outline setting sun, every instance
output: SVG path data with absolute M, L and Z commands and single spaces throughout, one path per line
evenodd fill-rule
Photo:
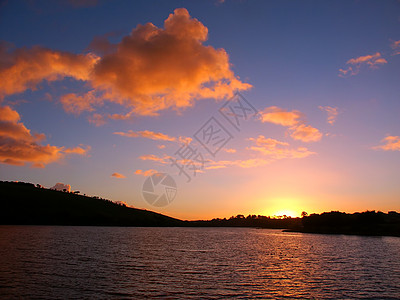
M 248 299 L 304 298 L 309 299 L 400 299 L 400 88 L 400 0 L 271 1 L 208 0 L 204 1 L 116 0 L 0 0 L 0 299 L 60 298 L 93 299 L 101 298 Z
M 282 210 L 275 212 L 273 215 L 273 217 L 283 217 L 283 216 L 295 218 L 295 217 L 299 217 L 300 215 L 294 211 L 290 210 Z

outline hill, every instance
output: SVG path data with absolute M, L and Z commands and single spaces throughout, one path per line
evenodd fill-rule
M 320 214 L 312 214 L 309 216 L 304 216 L 302 219 L 301 226 L 288 231 L 294 231 L 306 233 L 336 234 L 359 235 L 382 236 L 400 236 L 400 214 L 394 211 L 387 213 L 373 211 L 357 212 L 352 214 L 336 211 L 333 211 Z
M 108 200 L 85 196 L 72 193 L 64 192 L 37 187 L 30 183 L 14 182 L 0 182 L 0 224 L 43 225 L 73 225 L 114 226 L 183 226 L 183 221 L 150 211 L 128 207 Z
M 138 226 L 179 227 L 187 226 L 194 227 L 245 227 L 283 229 L 290 231 L 309 233 L 334 234 L 372 235 L 381 236 L 400 236 L 400 214 L 394 211 L 387 213 L 371 211 L 350 214 L 336 211 L 314 214 L 300 218 L 282 218 L 278 219 L 264 216 L 249 215 L 246 217 L 242 215 L 233 216 L 229 218 L 193 221 L 184 221 L 150 211 L 128 207 L 126 205 L 95 197 L 90 197 L 38 187 L 30 183 L 16 182 L 0 182 L 0 224 L 37 225 L 118 226 Z

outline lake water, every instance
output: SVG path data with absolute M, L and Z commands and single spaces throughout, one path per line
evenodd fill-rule
M 319 235 L 295 233 L 284 233 L 278 230 L 235 228 L 130 228 L 27 226 L 0 226 L 0 299 L 14 298 L 67 299 L 81 298 L 90 299 L 138 299 L 147 298 L 188 299 L 263 298 L 385 298 L 400 299 L 400 238 L 390 237 L 369 237 L 334 235 Z

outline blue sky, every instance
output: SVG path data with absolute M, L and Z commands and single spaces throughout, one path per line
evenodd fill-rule
M 314 212 L 329 210 L 362 211 L 367 209 L 400 210 L 400 189 L 398 184 L 400 161 L 400 107 L 399 94 L 400 38 L 400 3 L 395 1 L 87 1 L 86 5 L 77 6 L 71 1 L 5 1 L 0 7 L 0 37 L 7 52 L 1 52 L 0 78 L 11 78 L 18 71 L 21 78 L 0 85 L 0 106 L 5 108 L 2 121 L 11 126 L 25 126 L 32 133 L 44 133 L 46 140 L 31 139 L 30 144 L 54 146 L 64 154 L 39 161 L 17 155 L 16 140 L 10 145 L 11 132 L 6 132 L 0 144 L 3 149 L 0 179 L 36 182 L 50 187 L 59 182 L 71 185 L 73 190 L 126 202 L 132 206 L 154 210 L 177 217 L 192 219 L 230 216 L 236 214 L 278 214 L 283 211 L 297 216 L 303 210 Z M 218 168 L 202 170 L 189 184 L 168 163 L 139 159 L 145 155 L 172 156 L 180 148 L 179 137 L 191 137 L 211 117 L 238 86 L 242 95 L 260 111 L 260 116 L 245 123 L 240 133 L 233 131 L 234 139 L 221 151 L 214 157 L 209 157 Z M 121 41 L 125 39 L 137 46 L 141 38 L 130 36 L 132 29 L 150 22 L 164 33 L 164 21 L 171 15 L 176 18 L 178 34 L 184 34 L 189 26 L 208 30 L 207 40 L 198 42 L 200 59 L 196 71 L 189 65 L 178 68 L 180 58 L 165 52 L 171 44 L 162 44 L 154 55 L 145 53 L 139 59 L 147 60 L 142 73 L 166 80 L 171 76 L 182 85 L 163 85 L 163 90 L 157 89 L 158 81 L 132 93 L 129 85 L 121 87 L 125 78 L 143 79 L 132 69 L 116 64 L 121 57 L 138 58 L 126 47 L 123 55 L 114 48 L 105 54 L 91 44 L 95 37 L 107 37 L 111 46 L 123 48 Z M 178 183 L 178 196 L 169 206 L 156 208 L 143 201 L 140 191 L 146 176 L 135 174 L 138 170 L 153 170 L 170 173 Z M 218 80 L 227 83 L 228 92 L 204 96 L 204 91 L 184 76 L 185 71 L 197 75 L 202 86 L 214 86 Z M 76 64 L 46 67 L 39 59 L 50 52 L 67 57 Z M 176 141 L 156 140 L 139 136 L 145 131 L 164 134 Z M 178 18 L 177 8 L 186 8 L 191 24 Z M 25 80 L 23 74 L 31 72 L 36 59 L 35 80 Z M 78 67 L 89 68 L 84 80 L 79 79 Z M 128 119 L 118 120 L 109 117 L 114 114 L 130 114 Z M 110 74 L 122 74 L 117 83 L 108 82 Z M 221 70 L 215 66 L 226 57 L 230 63 Z M 22 90 L 5 92 L 9 86 L 24 85 Z M 4 117 L 11 111 L 19 113 L 19 120 Z M 68 94 L 74 94 L 73 101 L 66 104 L 61 100 Z M 164 108 L 156 95 L 162 95 L 170 105 Z M 182 54 L 182 60 L 193 62 L 189 51 Z M 190 96 L 181 89 L 183 84 L 191 84 Z M 252 167 L 242 167 L 239 162 L 254 160 Z M 311 154 L 299 158 L 299 149 L 305 149 Z M 148 115 L 140 106 L 156 111 L 156 115 Z M 111 90 L 114 98 L 110 100 L 101 94 Z M 138 137 L 117 135 L 133 131 Z M 207 69 L 214 78 L 210 80 L 202 69 Z M 86 95 L 90 91 L 96 92 L 95 100 Z M 216 63 L 210 63 L 210 53 L 215 56 Z M 171 55 L 171 62 L 158 60 Z M 79 103 L 80 112 L 70 113 Z M 327 107 L 331 109 L 331 124 L 328 118 Z M 111 177 L 115 173 L 122 174 L 125 178 Z M 112 57 L 114 64 L 107 64 L 107 57 Z M 177 45 L 171 45 L 171 49 L 182 51 Z M 30 57 L 22 65 L 20 57 Z M 10 164 L 10 157 L 19 158 Z M 226 56 L 222 55 L 218 49 L 224 49 Z M 41 46 L 40 50 L 32 50 L 34 46 Z M 97 116 L 102 122 L 92 121 Z

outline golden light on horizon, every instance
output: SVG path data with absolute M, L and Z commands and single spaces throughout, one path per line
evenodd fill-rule
M 283 216 L 295 218 L 301 216 L 298 213 L 292 210 L 286 209 L 282 210 L 280 210 L 275 212 L 272 216 L 275 217 L 279 217 Z
M 302 200 L 294 196 L 288 195 L 287 197 L 283 196 L 273 197 L 263 201 L 263 204 L 265 208 L 263 213 L 268 216 L 275 217 L 283 217 L 281 216 L 293 217 L 293 218 L 301 216 L 301 213 L 304 209 Z

